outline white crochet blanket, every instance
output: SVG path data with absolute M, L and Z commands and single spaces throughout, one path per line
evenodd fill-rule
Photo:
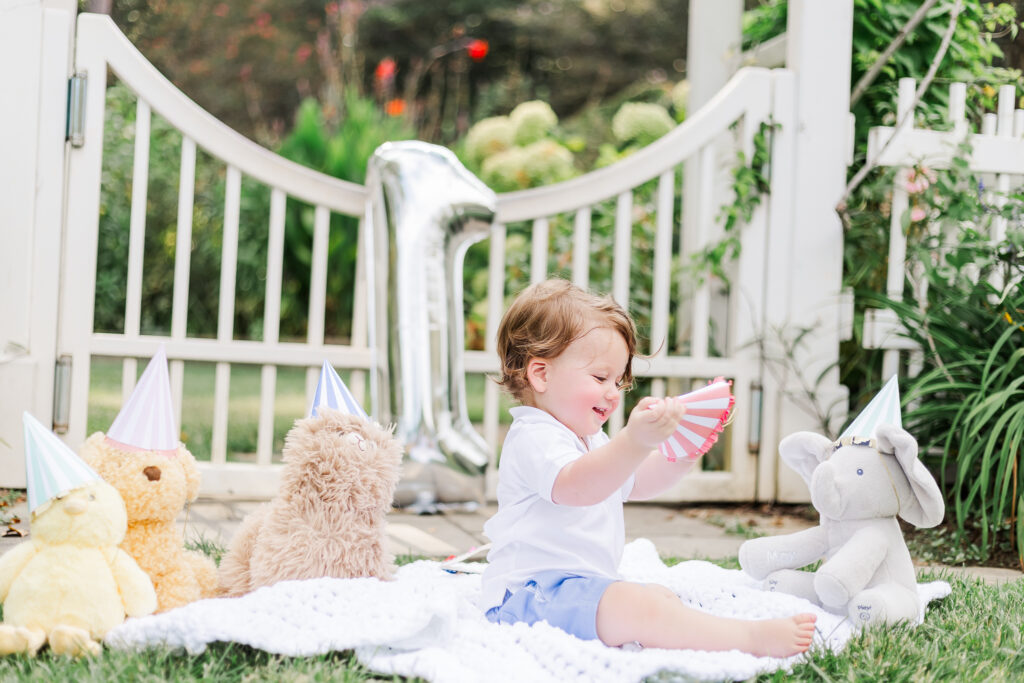
M 130 619 L 107 635 L 105 643 L 114 649 L 137 649 L 149 646 L 181 647 L 196 655 L 214 641 L 238 642 L 273 653 L 301 656 L 351 649 L 365 666 L 378 673 L 421 677 L 435 683 L 606 681 L 610 682 L 637 681 L 665 670 L 700 680 L 747 679 L 761 672 L 791 668 L 801 657 L 785 659 L 760 658 L 737 651 L 720 652 L 616 649 L 594 641 L 582 641 L 546 624 L 506 626 L 489 623 L 474 603 L 479 592 L 480 576 L 445 572 L 437 562 L 421 561 L 400 567 L 395 581 L 383 582 L 373 579 L 323 579 L 282 582 L 237 599 L 206 599 L 159 615 Z M 666 568 L 650 541 L 641 538 L 627 545 L 620 571 L 627 580 L 659 583 L 669 587 L 689 605 L 718 615 L 749 618 L 769 618 L 810 611 L 818 614 L 816 646 L 839 652 L 854 632 L 852 623 L 796 597 L 757 590 L 756 582 L 737 570 L 726 570 L 704 561 L 690 561 Z M 922 605 L 951 593 L 949 583 L 938 581 L 919 585 Z

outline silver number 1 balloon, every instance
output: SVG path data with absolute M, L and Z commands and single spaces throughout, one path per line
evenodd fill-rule
M 464 362 L 463 260 L 468 246 L 488 235 L 495 211 L 495 194 L 443 147 L 415 141 L 385 143 L 375 151 L 368 164 L 367 187 L 370 192 L 367 225 L 371 329 L 370 344 L 375 354 L 371 385 L 372 414 L 381 423 L 395 422 L 397 437 L 404 441 L 407 457 L 395 502 L 402 505 L 482 500 L 483 474 L 489 460 L 489 448 L 469 422 L 466 406 Z

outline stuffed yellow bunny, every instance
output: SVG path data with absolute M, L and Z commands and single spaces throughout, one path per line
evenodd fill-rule
M 26 454 L 29 476 L 30 537 L 0 557 L 0 599 L 4 606 L 0 635 L 0 654 L 24 653 L 32 655 L 47 641 L 54 652 L 71 655 L 94 654 L 100 651 L 99 639 L 129 616 L 141 616 L 154 612 L 157 598 L 149 578 L 128 554 L 118 548 L 127 528 L 125 505 L 116 490 L 90 469 L 52 433 L 26 414 Z

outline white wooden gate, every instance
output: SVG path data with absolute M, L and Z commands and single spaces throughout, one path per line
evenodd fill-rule
M 211 455 L 202 465 L 204 494 L 260 498 L 274 494 L 279 476 L 273 447 L 276 387 L 279 368 L 305 368 L 307 399 L 323 359 L 348 372 L 353 393 L 363 394 L 365 373 L 374 361 L 367 347 L 364 264 L 357 260 L 351 344 L 324 343 L 328 235 L 333 214 L 361 218 L 367 205 L 365 188 L 313 172 L 270 153 L 224 126 L 181 94 L 141 56 L 107 16 L 78 16 L 72 93 L 81 86 L 83 127 L 71 121 L 57 342 L 57 415 L 67 414 L 66 442 L 76 448 L 86 436 L 91 364 L 98 357 L 121 359 L 123 397 L 133 388 L 139 365 L 164 342 L 171 362 L 172 391 L 180 418 L 186 362 L 215 363 Z M 651 379 L 651 393 L 683 391 L 720 374 L 734 381 L 736 417 L 724 436 L 722 468 L 689 476 L 661 500 L 763 500 L 800 498 L 799 490 L 781 485 L 775 450 L 780 431 L 808 421 L 788 409 L 786 382 L 765 372 L 758 343 L 771 325 L 818 320 L 819 308 L 826 311 L 821 343 L 806 358 L 815 369 L 833 363 L 837 350 L 829 310 L 839 274 L 832 266 L 836 235 L 821 235 L 829 257 L 798 264 L 805 281 L 793 280 L 791 250 L 841 188 L 842 162 L 833 142 L 847 117 L 840 98 L 814 98 L 815 87 L 844 91 L 831 72 L 847 63 L 849 51 L 813 31 L 789 47 L 794 70 L 744 69 L 687 121 L 655 143 L 612 166 L 558 185 L 499 195 L 496 222 L 490 237 L 486 350 L 466 352 L 467 373 L 495 373 L 494 332 L 509 295 L 505 230 L 525 221 L 531 233 L 530 280 L 547 277 L 552 259 L 571 261 L 571 279 L 586 286 L 590 278 L 593 216 L 611 211 L 614 216 L 611 293 L 623 304 L 647 306 L 651 358 L 636 361 L 636 375 Z M 107 72 L 137 95 L 132 172 L 124 329 L 117 333 L 97 332 L 94 323 Z M 157 115 L 182 134 L 173 280 L 164 284 L 171 300 L 170 332 L 157 336 L 142 333 L 143 252 L 149 170 L 164 160 L 149 158 L 151 124 Z M 729 198 L 723 191 L 738 148 L 750 157 L 755 134 L 769 120 L 779 126 L 772 138 L 772 191 L 742 231 L 742 253 L 732 268 L 730 286 L 680 277 L 677 270 L 692 254 L 720 237 L 715 214 Z M 207 283 L 189 282 L 196 160 L 200 154 L 219 160 L 226 168 L 216 338 L 201 338 L 188 334 L 188 292 Z M 262 184 L 269 193 L 267 260 L 262 340 L 234 339 L 234 300 L 242 181 Z M 286 202 L 299 201 L 315 207 L 307 330 L 302 341 L 281 341 L 279 332 Z M 227 447 L 231 367 L 240 364 L 259 366 L 258 433 L 254 458 L 240 463 Z M 791 14 L 809 25 L 846 29 L 849 0 L 828 0 L 827 6 L 797 0 Z M 642 268 L 652 274 L 650 292 L 631 279 L 630 263 L 639 214 L 654 218 L 653 245 Z M 501 433 L 497 387 L 486 384 L 481 430 L 496 451 Z M 793 213 L 800 181 L 819 185 L 823 167 L 828 168 L 825 192 L 812 193 L 820 210 Z M 697 168 L 696 193 L 683 197 L 682 169 Z M 573 224 L 571 245 L 553 243 L 555 225 Z M 657 183 L 653 201 L 636 191 L 644 183 Z M 70 380 L 67 409 L 59 405 L 64 380 Z M 792 300 L 813 304 L 807 311 L 793 309 Z M 622 425 L 622 413 L 612 419 L 612 430 Z M 843 394 L 841 386 L 829 384 L 828 392 Z

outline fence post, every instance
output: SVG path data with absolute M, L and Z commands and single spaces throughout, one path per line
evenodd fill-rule
M 839 353 L 843 240 L 842 226 L 835 208 L 845 186 L 850 134 L 849 101 L 853 0 L 793 0 L 789 6 L 787 33 L 787 66 L 795 75 L 794 121 L 790 141 L 792 153 L 789 179 L 782 179 L 773 171 L 773 182 L 787 180 L 788 188 L 780 187 L 783 197 L 772 192 L 772 202 L 789 202 L 791 221 L 771 225 L 766 292 L 767 340 L 771 356 L 777 358 L 781 350 L 779 334 L 791 344 L 804 329 L 808 331 L 788 361 L 769 360 L 763 374 L 772 390 L 764 399 L 777 401 L 775 434 L 780 438 L 801 430 L 823 431 L 817 411 L 831 411 L 830 436 L 835 434 L 846 414 L 847 389 L 839 383 L 838 358 Z M 793 502 L 809 500 L 805 483 L 787 467 L 780 466 L 773 443 L 761 451 L 775 459 L 776 500 Z
M 23 2 L 0 0 L 0 80 L 6 95 L 17 99 L 16 105 L 0 108 L 0 148 L 4 159 L 0 167 L 0 273 L 0 440 L 0 487 L 25 487 L 21 413 L 27 410 L 49 427 L 52 423 L 61 237 L 64 213 L 65 147 L 65 118 L 68 78 L 71 72 L 76 1 L 70 0 Z

